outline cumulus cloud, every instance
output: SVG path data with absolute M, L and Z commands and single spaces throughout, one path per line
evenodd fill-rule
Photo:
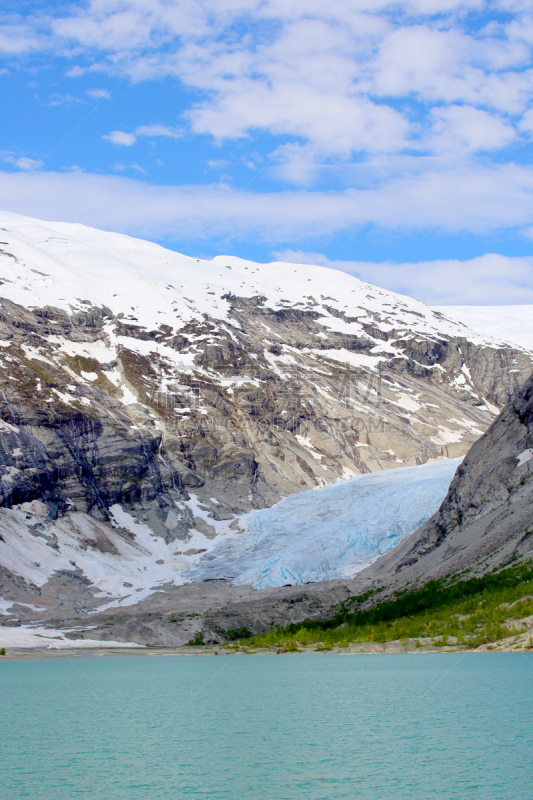
M 434 121 L 433 132 L 435 138 L 434 149 L 445 151 L 464 149 L 474 151 L 483 151 L 498 150 L 512 143 L 517 137 L 516 130 L 509 122 L 495 114 L 466 105 L 453 105 L 433 109 L 432 113 Z
M 328 158 L 348 160 L 358 154 L 394 153 L 407 147 L 438 153 L 459 146 L 473 152 L 499 149 L 513 140 L 515 120 L 509 117 L 523 114 L 531 102 L 533 90 L 532 54 L 533 22 L 528 4 L 506 0 L 405 0 L 392 4 L 383 0 L 332 0 L 328 3 L 312 0 L 303 4 L 281 0 L 234 0 L 203 5 L 190 0 L 90 0 L 38 23 L 32 18 L 18 20 L 16 41 L 31 42 L 31 46 L 77 48 L 98 70 L 127 75 L 132 82 L 173 76 L 202 97 L 184 111 L 193 133 L 210 135 L 218 141 L 247 137 L 260 130 L 276 136 L 292 136 L 307 147 L 303 161 L 301 150 L 273 151 L 274 160 L 280 158 L 280 176 L 307 181 L 311 172 L 302 162 L 322 162 Z M 493 24 L 469 28 L 467 11 L 496 16 Z M 506 12 L 507 22 L 496 22 L 498 9 Z M 86 68 L 73 67 L 68 75 L 81 75 Z M 247 33 L 236 37 L 236 26 Z
M 89 0 L 58 7 L 54 14 L 11 18 L 12 42 L 0 38 L 0 51 L 23 53 L 39 49 L 71 56 L 81 63 L 67 73 L 73 80 L 91 72 L 135 83 L 174 78 L 184 89 L 170 119 L 180 119 L 180 126 L 146 123 L 129 131 L 113 130 L 102 137 L 117 147 L 132 147 L 141 138 L 175 140 L 185 135 L 210 136 L 215 143 L 260 140 L 262 163 L 282 185 L 273 204 L 271 195 L 207 186 L 189 187 L 109 184 L 110 196 L 125 198 L 122 216 L 104 197 L 97 212 L 101 225 L 133 230 L 159 231 L 209 227 L 230 236 L 253 235 L 265 240 L 326 234 L 365 225 L 393 228 L 475 232 L 532 227 L 532 171 L 513 152 L 533 131 L 533 17 L 527 0 L 382 0 L 306 0 L 216 0 L 205 5 L 194 0 Z M 80 176 L 91 196 L 105 195 L 100 178 Z M 314 191 L 326 173 L 346 190 Z M 257 160 L 241 155 L 229 161 L 257 167 Z M 105 90 L 86 90 L 94 98 Z M 178 93 L 168 92 L 169 105 Z

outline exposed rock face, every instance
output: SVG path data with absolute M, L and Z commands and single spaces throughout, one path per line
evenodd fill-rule
M 6 426 L 1 436 L 5 467 L 12 470 L 2 490 L 4 505 L 41 497 L 55 506 L 103 514 L 115 502 L 149 502 L 171 489 L 186 498 L 186 489 L 206 486 L 203 495 L 214 496 L 236 512 L 271 504 L 282 495 L 370 470 L 422 463 L 431 458 L 462 455 L 491 420 L 487 404 L 503 403 L 513 393 L 516 380 L 529 370 L 528 354 L 469 342 L 462 337 L 439 341 L 394 340 L 394 348 L 403 348 L 402 356 L 373 355 L 368 367 L 354 368 L 339 360 L 347 354 L 381 353 L 379 339 L 341 335 L 316 321 L 316 312 L 259 310 L 255 304 L 232 304 L 228 312 L 234 341 L 215 346 L 200 342 L 186 351 L 194 360 L 188 371 L 181 371 L 155 350 L 146 356 L 121 342 L 123 326 L 107 309 L 90 308 L 84 317 L 61 315 L 59 309 L 27 309 L 3 300 L 3 322 L 10 337 L 4 340 L 0 414 Z M 101 356 L 69 355 L 75 343 Z M 61 337 L 51 333 L 50 320 L 54 315 L 61 325 Z M 277 342 L 266 350 L 263 339 L 265 326 Z M 175 343 L 174 331 L 167 331 L 163 351 Z M 124 404 L 124 389 L 130 402 Z
M 27 526 L 56 553 L 70 552 L 60 579 L 82 586 L 86 610 L 117 596 L 116 588 L 97 600 L 94 579 L 77 573 L 75 547 L 93 549 L 104 566 L 106 559 L 125 557 L 122 542 L 138 545 L 143 535 L 150 564 L 162 559 L 169 572 L 157 579 L 152 571 L 145 588 L 182 582 L 187 569 L 222 535 L 234 535 L 242 512 L 271 505 L 282 497 L 361 473 L 464 455 L 532 370 L 531 353 L 489 341 L 418 302 L 378 289 L 347 275 L 322 268 L 288 264 L 261 265 L 223 256 L 208 262 L 185 257 L 149 243 L 74 225 L 41 222 L 2 212 L 0 222 L 6 242 L 0 255 L 0 501 L 6 512 L 39 501 L 46 510 L 40 523 L 30 510 Z M 39 595 L 54 577 L 43 568 L 32 577 L 12 566 L 0 592 L 6 601 Z M 78 537 L 80 516 L 104 526 L 100 536 Z M 120 507 L 130 513 L 127 524 L 115 515 Z M 158 546 L 168 549 L 155 560 Z

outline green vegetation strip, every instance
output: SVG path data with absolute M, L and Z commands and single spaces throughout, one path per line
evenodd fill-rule
M 533 615 L 533 561 L 478 577 L 465 579 L 458 575 L 429 582 L 419 589 L 402 591 L 393 599 L 364 608 L 375 595 L 372 591 L 349 599 L 340 605 L 338 612 L 328 620 L 308 620 L 244 639 L 247 647 L 279 647 L 290 652 L 301 646 L 317 645 L 317 649 L 330 649 L 334 646 L 347 646 L 351 643 L 368 642 L 384 643 L 389 641 L 430 638 L 433 645 L 457 644 L 474 647 L 522 633 L 524 629 L 516 628 L 512 622 Z

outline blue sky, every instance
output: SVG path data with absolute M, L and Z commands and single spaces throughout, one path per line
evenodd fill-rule
M 266 262 L 278 258 L 333 266 L 431 303 L 533 303 L 533 12 L 525 0 L 409 0 L 392 3 L 370 0 L 96 0 L 79 4 L 7 1 L 0 31 L 0 208 L 34 216 L 80 222 L 144 237 L 189 254 L 208 257 L 224 252 Z

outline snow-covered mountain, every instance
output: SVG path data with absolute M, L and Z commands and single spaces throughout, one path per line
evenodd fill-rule
M 531 371 L 531 352 L 483 336 L 416 301 L 369 285 L 344 273 L 307 265 L 259 264 L 224 255 L 208 261 L 183 256 L 151 243 L 74 224 L 43 222 L 0 211 L 0 491 L 3 507 L 0 511 L 0 594 L 8 605 L 16 598 L 47 595 L 52 607 L 65 588 L 86 610 L 104 602 L 135 602 L 162 584 L 186 582 L 223 541 L 245 542 L 245 516 L 297 492 L 329 486 L 347 478 L 463 456 Z

